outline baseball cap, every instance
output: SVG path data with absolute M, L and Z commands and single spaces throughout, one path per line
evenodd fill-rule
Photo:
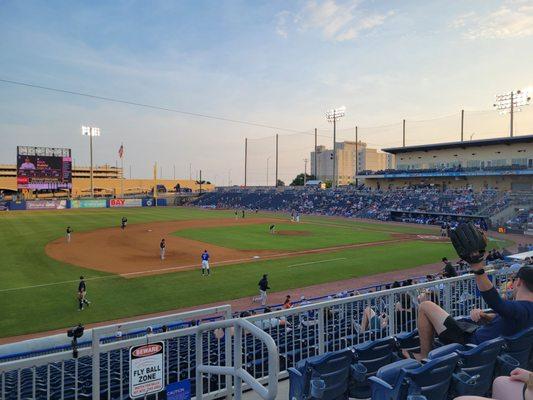
M 524 266 L 519 269 L 516 275 L 516 277 L 521 279 L 521 280 L 525 282 L 526 285 L 530 291 L 533 291 L 533 266 Z

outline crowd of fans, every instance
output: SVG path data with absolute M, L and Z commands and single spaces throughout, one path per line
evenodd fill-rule
M 509 205 L 509 196 L 494 190 L 487 190 L 477 193 L 469 189 L 456 189 L 440 190 L 436 188 L 421 188 L 411 187 L 384 191 L 352 186 L 326 190 L 315 188 L 286 188 L 282 190 L 270 189 L 244 189 L 238 188 L 207 193 L 196 201 L 196 205 L 206 207 L 236 209 L 256 209 L 336 216 L 365 218 L 381 220 L 395 220 L 427 224 L 441 224 L 445 222 L 456 221 L 461 217 L 475 217 L 481 214 L 487 216 Z
M 515 165 L 493 166 L 464 167 L 459 165 L 459 166 L 436 168 L 414 169 L 391 169 L 374 171 L 368 170 L 359 172 L 360 175 L 382 175 L 386 174 L 390 175 L 410 173 L 408 174 L 419 173 L 450 173 L 465 172 L 488 171 L 498 171 L 521 170 L 528 169 L 528 165 Z

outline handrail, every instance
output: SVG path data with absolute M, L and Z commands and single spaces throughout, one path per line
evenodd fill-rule
M 279 363 L 279 354 L 276 344 L 271 336 L 264 331 L 245 319 L 232 319 L 205 324 L 197 327 L 196 338 L 196 399 L 201 400 L 203 396 L 203 384 L 202 373 L 206 373 L 230 376 L 235 378 L 234 388 L 235 388 L 234 398 L 240 400 L 242 395 L 242 385 L 243 381 L 247 384 L 264 400 L 273 400 L 277 397 L 278 385 Z M 231 362 L 226 358 L 226 366 L 203 365 L 203 346 L 202 333 L 216 329 L 225 329 L 226 339 L 231 333 L 231 328 L 234 328 L 234 365 L 231 367 Z M 260 383 L 242 367 L 242 360 L 243 332 L 245 330 L 263 342 L 267 348 L 268 358 L 268 388 L 266 388 Z M 231 398 L 231 387 L 227 386 L 227 394 L 226 398 Z

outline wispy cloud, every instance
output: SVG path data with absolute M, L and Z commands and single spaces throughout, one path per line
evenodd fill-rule
M 470 12 L 462 15 L 452 22 L 452 27 L 464 30 L 464 35 L 471 39 L 501 39 L 527 37 L 533 35 L 533 4 L 522 1 L 511 1 L 496 10 L 483 15 L 474 12 Z
M 277 34 L 283 37 L 288 37 L 290 30 L 293 29 L 301 32 L 305 31 L 316 30 L 320 31 L 325 40 L 340 42 L 354 40 L 363 33 L 368 32 L 379 26 L 384 24 L 386 20 L 394 14 L 393 10 L 381 13 L 371 13 L 365 12 L 361 9 L 359 0 L 351 0 L 344 2 L 333 0 L 315 0 L 308 3 L 300 10 L 296 12 L 283 11 L 277 15 L 277 19 L 276 30 Z

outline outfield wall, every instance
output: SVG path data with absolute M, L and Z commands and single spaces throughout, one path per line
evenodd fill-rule
M 48 210 L 71 209 L 104 208 L 120 208 L 143 207 L 165 206 L 169 205 L 167 199 L 163 198 L 135 198 L 117 199 L 91 199 L 69 200 L 52 199 L 48 200 L 34 200 L 8 201 L 3 203 L 8 210 L 16 211 L 21 210 Z

